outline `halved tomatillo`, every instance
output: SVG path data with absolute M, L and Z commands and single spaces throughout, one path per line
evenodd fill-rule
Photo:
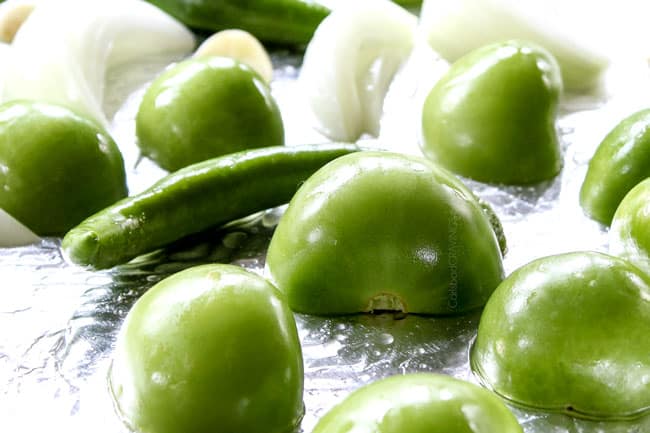
M 294 318 L 281 293 L 266 280 L 257 275 L 232 265 L 203 265 L 177 273 L 155 285 L 136 302 L 126 319 L 119 335 L 109 379 L 110 387 L 117 410 L 132 430 L 143 433 L 292 433 L 303 416 L 303 368 L 301 350 Z
M 430 433 L 434 432 L 455 433 L 483 433 L 487 432 L 512 433 L 521 433 L 522 429 L 513 415 L 496 395 L 473 384 L 444 375 L 420 373 L 389 377 L 365 386 L 355 391 L 321 418 L 312 433 L 339 433 L 343 432 L 366 433 Z
M 286 293 L 293 311 L 316 314 L 345 314 L 383 310 L 428 314 L 451 314 L 464 312 L 483 305 L 503 277 L 502 258 L 496 236 L 483 209 L 471 192 L 455 177 L 435 164 L 423 158 L 385 152 L 362 152 L 342 157 L 328 164 L 306 181 L 294 197 L 275 231 L 268 250 L 267 265 L 279 288 Z
M 638 268 L 618 258 L 595 252 L 578 252 L 542 258 L 521 267 L 500 284 L 486 305 L 481 318 L 477 338 L 471 351 L 471 367 L 485 385 L 512 402 L 539 410 L 564 413 L 577 417 L 593 419 L 627 419 L 641 416 L 650 410 L 650 366 L 648 338 L 650 331 L 650 283 Z

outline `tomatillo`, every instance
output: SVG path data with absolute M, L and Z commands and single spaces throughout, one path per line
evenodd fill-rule
M 66 108 L 51 104 L 23 101 L 13 101 L 0 106 L 0 207 L 40 236 L 61 235 L 90 215 L 126 196 L 127 192 L 125 171 L 122 156 L 112 138 L 93 122 L 78 115 Z
M 360 152 L 341 157 L 324 166 L 304 183 L 293 198 L 274 233 L 268 250 L 267 265 L 279 288 L 287 294 L 291 308 L 298 312 L 318 314 L 344 314 L 385 310 L 427 314 L 449 314 L 460 313 L 482 306 L 503 278 L 502 257 L 496 237 L 489 220 L 474 196 L 458 179 L 434 163 L 423 158 L 385 152 Z
M 143 154 L 152 159 L 166 170 L 174 171 L 191 164 L 226 154 L 253 148 L 284 145 L 284 132 L 281 114 L 268 86 L 260 76 L 247 66 L 230 58 L 210 57 L 185 60 L 166 71 L 153 81 L 145 94 L 136 117 L 136 132 L 139 146 Z
M 434 432 L 455 433 L 482 433 L 486 432 L 513 433 L 523 433 L 522 429 L 513 415 L 497 396 L 473 384 L 447 376 L 436 374 L 420 373 L 386 378 L 365 386 L 357 390 L 328 412 L 318 423 L 312 433 L 430 433 Z
M 636 185 L 650 175 L 650 108 L 633 114 L 620 122 L 604 139 L 600 144 L 589 164 L 588 170 L 580 192 L 580 203 L 584 210 L 594 219 L 606 225 L 610 225 L 617 208 L 627 193 Z
M 131 430 L 149 433 L 289 433 L 294 431 L 302 416 L 303 368 L 301 350 L 294 318 L 282 294 L 268 282 L 257 275 L 232 265 L 204 265 L 182 271 L 158 283 L 140 298 L 129 313 L 120 331 L 108 383 L 117 409 Z
M 528 407 L 593 419 L 625 419 L 640 416 L 650 409 L 650 366 L 648 338 L 650 331 L 650 286 L 647 279 L 636 267 L 618 258 L 595 252 L 580 252 L 548 257 L 536 260 L 518 269 L 499 285 L 485 307 L 479 324 L 478 335 L 471 351 L 471 367 L 485 385 L 512 402 Z
M 422 118 L 422 149 L 426 156 L 459 174 L 484 182 L 510 184 L 527 184 L 550 179 L 559 173 L 561 166 L 559 141 L 555 126 L 556 113 L 562 86 L 561 74 L 556 60 L 544 49 L 528 42 L 509 41 L 486 46 L 471 52 L 458 60 L 432 89 L 424 104 Z
M 613 255 L 625 258 L 650 275 L 650 179 L 646 179 L 633 188 L 624 198 L 615 213 L 609 233 L 609 252 Z

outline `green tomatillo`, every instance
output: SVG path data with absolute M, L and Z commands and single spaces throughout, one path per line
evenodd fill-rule
M 125 171 L 122 157 L 116 145 L 109 135 L 94 123 L 65 108 L 50 104 L 22 101 L 13 101 L 0 106 L 0 207 L 38 235 L 61 235 L 90 215 L 127 195 Z
M 314 428 L 313 433 L 430 433 L 434 432 L 455 433 L 481 433 L 488 432 L 511 433 L 522 433 L 522 429 L 513 415 L 496 395 L 473 384 L 444 375 L 420 373 L 389 377 L 358 389 L 327 413 Z
M 606 225 L 610 224 L 617 208 L 627 193 L 636 185 L 650 175 L 650 109 L 637 112 L 621 121 L 604 139 L 600 144 L 589 164 L 588 170 L 580 194 L 580 203 L 583 208 L 592 218 Z
M 294 318 L 282 294 L 268 282 L 257 275 L 232 265 L 204 265 L 185 270 L 158 283 L 140 298 L 129 313 L 120 332 L 109 377 L 110 388 L 117 409 L 127 425 L 134 431 L 144 433 L 292 433 L 302 417 L 303 368 L 301 350 Z
M 208 57 L 185 60 L 161 74 L 147 89 L 136 117 L 136 133 L 141 151 L 166 170 L 174 171 L 191 164 L 222 155 L 253 148 L 284 145 L 284 131 L 281 115 L 268 86 L 260 76 L 247 66 L 232 59 L 219 57 Z
M 609 233 L 609 252 L 613 255 L 625 258 L 650 275 L 650 179 L 646 179 L 633 188 L 624 198 L 616 210 Z
M 502 258 L 496 236 L 483 209 L 471 192 L 455 177 L 434 163 L 423 158 L 385 152 L 360 152 L 340 157 L 322 168 L 304 183 L 293 198 L 274 234 L 268 250 L 267 265 L 279 288 L 287 294 L 291 308 L 299 312 L 317 314 L 345 314 L 383 310 L 428 314 L 451 314 L 464 312 L 482 306 L 503 278 Z
M 627 419 L 643 415 L 650 407 L 650 367 L 648 337 L 650 330 L 650 286 L 646 277 L 634 266 L 618 258 L 595 252 L 578 252 L 538 259 L 518 269 L 499 285 L 485 307 L 479 324 L 478 335 L 471 351 L 471 367 L 485 385 L 510 401 L 527 407 L 592 419 Z
M 549 179 L 557 175 L 561 167 L 559 143 L 555 125 L 557 107 L 562 88 L 562 80 L 557 62 L 545 49 L 527 42 L 510 41 L 486 46 L 471 52 L 455 62 L 443 78 L 433 87 L 424 104 L 422 118 L 422 148 L 425 155 L 458 174 L 484 182 L 508 184 L 528 184 Z

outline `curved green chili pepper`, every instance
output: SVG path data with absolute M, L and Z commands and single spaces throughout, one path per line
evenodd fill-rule
M 107 268 L 127 261 L 135 257 L 188 235 L 288 202 L 300 185 L 315 171 L 329 161 L 342 155 L 357 151 L 357 147 L 352 145 L 332 144 L 323 145 L 288 147 L 282 146 L 250 150 L 202 162 L 185 168 L 167 176 L 142 193 L 125 199 L 92 216 L 70 231 L 63 240 L 63 249 L 73 262 L 98 268 Z
M 190 27 L 212 31 L 232 28 L 236 28 L 248 31 L 264 42 L 299 45 L 308 43 L 319 24 L 330 13 L 329 9 L 312 1 L 300 0 L 153 0 L 146 0 L 152 3 Z

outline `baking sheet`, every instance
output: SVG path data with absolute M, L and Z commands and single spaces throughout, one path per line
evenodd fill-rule
M 193 265 L 211 262 L 234 263 L 263 274 L 265 249 L 283 209 L 276 209 L 255 216 L 230 228 L 214 229 L 109 271 L 91 272 L 66 263 L 59 250 L 59 239 L 46 239 L 39 245 L 0 250 L 0 431 L 15 432 L 52 431 L 114 433 L 127 432 L 113 411 L 106 387 L 106 373 L 119 327 L 135 299 L 163 277 Z M 510 248 L 504 262 L 508 273 L 535 258 L 551 254 L 581 250 L 607 251 L 607 234 L 600 225 L 586 218 L 578 206 L 578 192 L 588 161 L 599 141 L 619 120 L 650 102 L 650 78 L 647 65 L 613 67 L 606 90 L 597 95 L 569 97 L 563 102 L 559 123 L 565 162 L 562 174 L 552 181 L 530 187 L 498 187 L 467 181 L 471 189 L 494 206 L 503 223 Z M 330 319 L 296 315 L 304 352 L 306 413 L 301 430 L 310 433 L 318 418 L 355 388 L 385 376 L 416 371 L 438 372 L 474 381 L 468 366 L 468 348 L 477 331 L 479 312 L 451 319 L 395 315 L 363 316 Z M 165 173 L 148 160 L 139 161 L 134 132 L 134 118 L 144 86 L 165 64 L 150 58 L 145 65 L 110 72 L 105 110 L 113 117 L 112 132 L 125 156 L 131 193 L 139 192 Z M 412 153 L 417 152 L 418 94 L 429 85 L 444 66 L 436 63 L 402 72 L 388 96 L 380 140 L 363 141 L 365 145 Z M 272 88 L 284 115 L 289 145 L 326 141 L 309 126 L 295 80 L 301 58 L 287 53 L 275 53 L 276 77 Z M 650 416 L 634 423 L 600 423 L 575 420 L 565 416 L 536 413 L 512 408 L 527 433 L 650 432 Z

